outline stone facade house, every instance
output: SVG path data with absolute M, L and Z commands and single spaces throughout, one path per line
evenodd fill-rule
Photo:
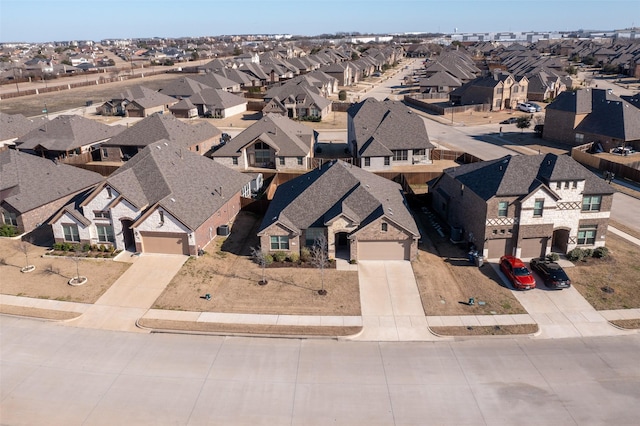
M 370 171 L 390 170 L 396 166 L 422 165 L 431 163 L 431 150 L 435 147 L 429 140 L 423 119 L 400 102 L 390 101 L 378 101 L 374 98 L 369 98 L 351 106 L 347 111 L 348 143 L 351 154 L 359 166 Z
M 269 253 L 280 251 L 299 254 L 303 247 L 312 247 L 320 235 L 326 238 L 329 258 L 344 258 L 348 260 L 411 260 L 417 256 L 420 233 L 407 205 L 400 185 L 339 160 L 327 163 L 318 168 L 279 186 L 275 193 L 258 232 L 262 250 Z
M 0 152 L 0 214 L 2 223 L 17 227 L 19 233 L 28 233 L 39 227 L 76 196 L 93 188 L 103 180 L 102 176 L 97 173 L 68 165 L 56 163 L 47 159 L 14 150 L 10 149 Z
M 195 153 L 183 149 L 174 142 L 166 140 L 156 142 L 148 146 L 116 171 L 79 203 L 68 205 L 50 220 L 56 242 L 111 245 L 118 249 L 128 249 L 138 252 L 195 255 L 215 238 L 220 226 L 229 224 L 241 209 L 241 197 L 250 197 L 250 185 L 251 177 L 227 168 Z
M 451 92 L 449 97 L 453 105 L 459 105 L 490 104 L 493 111 L 498 111 L 506 109 L 515 109 L 518 103 L 527 102 L 528 80 L 524 76 L 519 79 L 508 73 L 499 71 L 490 76 L 477 78 L 465 84 L 461 87 Z
M 604 247 L 614 190 L 602 180 L 567 155 L 542 154 L 512 156 L 445 169 L 441 177 L 430 183 L 429 192 L 432 196 L 432 208 L 451 226 L 453 239 L 473 244 L 485 258 L 494 259 L 506 254 L 524 258 L 540 257 L 553 252 L 566 253 L 576 247 L 589 248 Z
M 310 170 L 317 134 L 309 127 L 281 115 L 273 114 L 268 114 L 253 124 L 212 153 L 213 160 L 236 170 L 246 170 L 250 168 L 263 168 L 279 170 Z
M 545 110 L 545 118 L 543 134 L 544 139 L 560 142 L 568 145 L 577 146 L 592 142 L 600 143 L 605 149 L 627 145 L 640 150 L 640 110 L 631 104 L 607 90 L 587 88 L 575 91 L 561 93 Z

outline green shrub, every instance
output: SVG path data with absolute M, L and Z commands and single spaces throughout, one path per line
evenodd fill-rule
M 99 251 L 104 252 L 108 251 L 107 250 L 107 247 L 106 249 L 105 245 L 101 244 L 99 247 Z
M 91 247 L 91 245 L 87 243 L 88 244 L 83 244 L 82 247 L 82 252 L 86 252 L 85 253 L 90 251 Z
M 585 259 L 586 258 L 592 257 L 593 253 L 593 249 L 589 248 L 584 248 L 586 249 L 583 249 Z
M 347 92 L 344 90 L 340 90 L 338 94 L 338 97 L 340 101 L 345 101 L 347 98 Z
M 17 227 L 7 224 L 3 224 L 0 228 L 0 236 L 5 237 L 12 237 L 18 235 L 18 232 Z
M 62 243 L 62 248 L 61 246 L 62 251 L 67 252 L 73 249 L 73 244 L 67 242 L 63 242 L 65 243 Z
M 274 260 L 274 257 L 270 254 L 266 254 L 264 258 L 265 258 L 265 264 L 268 265 L 272 264 Z
M 348 262 L 351 264 L 357 264 L 357 259 L 352 259 Z
M 286 252 L 278 251 L 273 253 L 273 260 L 275 260 L 277 262 L 282 262 L 286 260 L 287 256 Z
M 290 262 L 294 263 L 298 263 L 300 259 L 300 255 L 297 253 L 290 253 L 288 257 Z
M 576 248 L 567 253 L 567 258 L 571 261 L 580 261 L 584 259 L 585 258 L 585 254 L 583 249 L 579 248 Z
M 63 243 L 57 242 L 58 243 L 54 243 L 52 247 L 54 250 L 59 251 L 63 250 Z
M 609 256 L 609 250 L 607 247 L 601 246 L 603 247 L 597 247 L 593 252 L 593 257 L 598 258 L 605 258 Z
M 546 256 L 547 259 L 551 261 L 556 262 L 559 260 L 559 255 L 557 253 L 553 253 L 553 252 Z
M 303 262 L 307 262 L 310 260 L 310 256 L 311 254 L 309 248 L 305 247 L 302 247 L 300 251 L 300 260 Z

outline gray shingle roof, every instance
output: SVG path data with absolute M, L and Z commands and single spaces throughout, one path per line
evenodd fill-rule
M 274 114 L 268 114 L 244 130 L 224 146 L 220 148 L 211 155 L 214 157 L 236 157 L 240 155 L 241 151 L 244 147 L 258 139 L 262 140 L 272 146 L 281 157 L 295 157 L 308 155 L 311 150 L 315 136 L 312 129 L 304 125 L 291 120 L 286 117 Z
M 104 179 L 100 174 L 65 164 L 57 164 L 50 160 L 37 156 L 20 152 L 15 150 L 5 150 L 0 153 L 0 191 L 3 195 L 0 202 L 9 204 L 18 211 L 23 213 L 96 185 Z
M 464 185 L 484 200 L 488 200 L 494 196 L 526 196 L 534 189 L 542 184 L 549 186 L 550 182 L 561 181 L 585 180 L 585 194 L 610 194 L 614 192 L 610 185 L 605 184 L 601 179 L 567 155 L 542 154 L 533 156 L 526 155 L 508 156 L 495 160 L 473 163 L 447 169 L 444 172 Z
M 147 146 L 107 179 L 107 183 L 139 208 L 158 204 L 193 231 L 198 227 L 251 181 L 251 177 L 230 169 L 207 158 L 181 148 L 172 141 L 160 141 Z
M 407 207 L 399 184 L 343 162 L 335 161 L 285 183 L 279 186 L 261 224 L 259 233 L 277 221 L 297 232 L 312 227 L 322 227 L 330 220 L 343 213 L 362 226 L 383 216 L 401 226 L 417 237 L 419 232 L 413 217 Z
M 247 103 L 249 101 L 245 98 L 220 89 L 204 89 L 191 97 L 191 101 L 196 105 L 206 105 L 215 108 L 222 108 L 224 109 Z
M 27 118 L 21 114 L 8 114 L 0 112 L 0 141 L 3 141 L 16 138 L 23 136 L 32 130 L 39 127 L 47 120 L 44 118 Z
M 348 113 L 353 122 L 355 133 L 348 136 L 350 141 L 355 140 L 357 144 L 359 155 L 364 157 L 369 156 L 389 155 L 388 150 L 419 149 L 430 149 L 434 147 L 430 142 L 423 119 L 418 115 L 412 113 L 410 109 L 400 102 L 388 101 L 381 102 L 372 97 L 350 107 Z M 379 145 L 383 146 L 387 151 L 380 149 Z
M 134 102 L 144 108 L 151 108 L 163 105 L 169 105 L 175 103 L 175 99 L 162 93 L 157 92 L 143 86 L 137 86 L 130 88 L 113 98 L 115 100 L 122 99 L 122 100 L 126 99 L 130 102 Z
M 92 144 L 109 139 L 126 129 L 121 126 L 111 126 L 89 119 L 76 115 L 61 115 L 50 121 L 45 123 L 16 140 L 19 149 L 33 149 L 40 146 L 50 151 L 69 151 L 83 146 Z

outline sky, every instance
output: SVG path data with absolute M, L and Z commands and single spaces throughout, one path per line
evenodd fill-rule
M 0 42 L 33 42 L 156 37 L 190 37 L 236 34 L 288 34 L 309 36 L 342 32 L 376 33 L 431 32 L 454 33 L 513 31 L 561 31 L 583 29 L 608 30 L 640 26 L 640 0 L 357 0 L 91 0 L 0 0 Z

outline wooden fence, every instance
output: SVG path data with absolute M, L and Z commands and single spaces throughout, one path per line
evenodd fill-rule
M 614 173 L 617 179 L 618 178 L 628 179 L 634 182 L 640 183 L 640 161 L 629 164 L 623 164 L 608 160 L 587 152 L 593 143 L 587 144 L 572 148 L 571 152 L 571 156 L 573 159 L 586 166 L 601 171 L 606 171 Z

